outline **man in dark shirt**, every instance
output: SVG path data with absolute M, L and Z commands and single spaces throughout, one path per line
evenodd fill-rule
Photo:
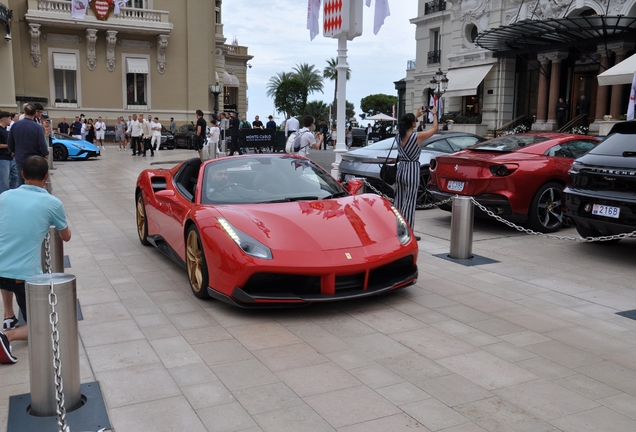
M 31 156 L 41 156 L 47 159 L 49 152 L 48 147 L 42 126 L 35 122 L 36 110 L 35 106 L 31 104 L 27 104 L 24 109 L 25 118 L 17 122 L 12 126 L 8 139 L 8 148 L 14 154 L 18 179 L 18 186 L 24 184 L 24 180 L 21 174 L 24 161 Z
M 70 126 L 69 125 L 66 121 L 66 117 L 62 117 L 61 120 L 61 121 L 58 125 L 58 132 L 62 134 L 68 134 Z
M 238 118 L 238 113 L 234 112 L 231 114 L 230 125 L 230 132 L 232 140 L 230 150 L 230 156 L 232 156 L 236 150 L 240 156 L 242 152 L 239 146 L 239 141 L 240 133 L 239 128 L 240 122 Z
M 260 120 L 258 114 L 255 118 L 254 122 L 252 123 L 252 127 L 255 129 L 263 129 L 263 124 Z
M 269 115 L 268 119 L 270 120 L 266 123 L 266 129 L 271 129 L 276 130 L 276 126 L 277 127 L 275 120 L 274 122 L 273 117 L 272 115 Z
M 202 151 L 205 141 L 207 133 L 206 128 L 207 130 L 207 124 L 204 118 L 203 119 L 203 114 L 202 110 L 197 110 L 196 113 L 197 120 L 196 125 L 196 134 L 194 146 L 198 153 L 200 158 L 202 158 Z
M 559 102 L 557 104 L 557 117 L 558 125 L 559 129 L 563 127 L 565 125 L 566 121 L 566 116 L 568 108 L 567 104 L 565 103 L 563 98 L 559 98 Z
M 71 135 L 76 138 L 81 139 L 81 135 L 82 125 L 78 116 L 76 116 L 74 122 L 70 125 Z
M 0 195 L 7 190 L 17 188 L 17 173 L 14 160 L 12 155 L 8 148 L 8 133 L 6 129 L 11 120 L 11 113 L 4 111 L 0 111 Z
M 319 127 L 319 132 L 321 133 L 323 138 L 321 147 L 323 147 L 325 151 L 326 149 L 327 151 L 327 141 L 328 127 L 324 120 L 325 119 L 320 119 L 318 129 Z
M 579 114 L 584 115 L 583 119 L 583 126 L 588 128 L 589 124 L 589 119 L 588 119 L 590 112 L 590 104 L 589 100 L 587 100 L 585 95 L 581 95 L 580 100 L 578 107 L 579 110 Z

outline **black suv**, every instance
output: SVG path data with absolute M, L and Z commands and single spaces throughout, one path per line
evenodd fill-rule
M 564 214 L 573 220 L 579 234 L 584 237 L 595 237 L 601 235 L 612 235 L 636 231 L 636 121 L 628 121 L 615 124 L 606 139 L 588 153 L 574 161 L 570 170 L 570 183 L 564 192 Z

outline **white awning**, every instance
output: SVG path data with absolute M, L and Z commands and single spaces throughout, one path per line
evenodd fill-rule
M 234 74 L 230 74 L 231 79 L 232 83 L 231 87 L 240 87 L 240 84 L 238 79 Z
M 53 59 L 54 69 L 69 70 L 77 70 L 77 63 L 75 54 L 63 53 L 53 53 Z
M 218 72 L 215 72 L 215 77 L 216 81 L 215 81 L 218 85 L 219 81 L 219 77 Z
M 127 66 L 127 73 L 131 73 L 148 74 L 149 72 L 149 68 L 147 59 L 143 58 L 126 58 Z
M 223 85 L 226 87 L 232 87 L 232 80 L 230 74 L 226 71 L 224 69 L 223 74 Z
M 631 84 L 636 72 L 636 53 L 628 58 L 597 76 L 599 86 L 628 84 Z
M 492 68 L 493 64 L 459 68 L 449 70 L 447 74 L 448 82 L 448 87 L 444 97 L 467 96 L 477 94 L 477 88 Z

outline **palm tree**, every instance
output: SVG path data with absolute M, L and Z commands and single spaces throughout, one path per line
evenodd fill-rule
M 277 90 L 281 83 L 290 79 L 294 77 L 294 74 L 290 72 L 278 72 L 275 76 L 271 77 L 267 85 L 267 91 L 266 93 L 268 97 L 274 98 Z
M 293 68 L 294 72 L 293 73 L 294 77 L 302 81 L 306 85 L 308 89 L 308 93 L 312 93 L 318 91 L 322 93 L 323 91 L 323 78 L 319 71 L 314 67 L 316 66 L 305 63 L 303 64 L 298 64 Z
M 328 66 L 324 69 L 323 73 L 323 77 L 331 80 L 335 81 L 334 92 L 334 96 L 332 112 L 332 117 L 335 119 L 337 116 L 337 91 L 338 85 L 337 63 L 337 59 L 332 58 L 327 61 Z M 346 77 L 347 82 L 350 78 L 351 73 L 350 68 L 347 67 Z

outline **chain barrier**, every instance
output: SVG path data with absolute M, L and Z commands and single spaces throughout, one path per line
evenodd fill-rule
M 551 239 L 581 242 L 597 242 L 619 240 L 631 237 L 636 237 L 636 231 L 629 233 L 623 233 L 616 235 L 593 237 L 574 237 L 543 233 L 519 226 L 497 215 L 478 202 L 472 197 L 470 197 L 472 203 L 484 213 L 498 221 L 516 230 L 530 235 L 534 235 Z
M 51 307 L 51 313 L 49 319 L 52 331 L 51 336 L 53 353 L 54 379 L 57 406 L 56 408 L 58 428 L 58 432 L 71 432 L 66 420 L 66 413 L 64 396 L 63 392 L 62 369 L 59 346 L 59 333 L 57 328 L 58 320 L 58 316 L 55 307 L 57 304 L 57 297 L 54 291 L 54 284 L 51 279 L 49 298 L 49 304 Z M 52 273 L 50 246 L 51 233 L 47 233 L 45 240 L 45 264 L 46 270 L 49 275 Z
M 419 204 L 415 206 L 417 210 L 434 208 L 444 204 L 450 203 L 453 197 L 452 197 L 442 201 L 426 204 Z M 392 203 L 394 202 L 394 198 L 390 197 L 382 192 L 376 188 L 371 184 L 370 184 L 366 178 L 360 178 L 365 184 L 368 187 L 375 193 L 383 197 Z

